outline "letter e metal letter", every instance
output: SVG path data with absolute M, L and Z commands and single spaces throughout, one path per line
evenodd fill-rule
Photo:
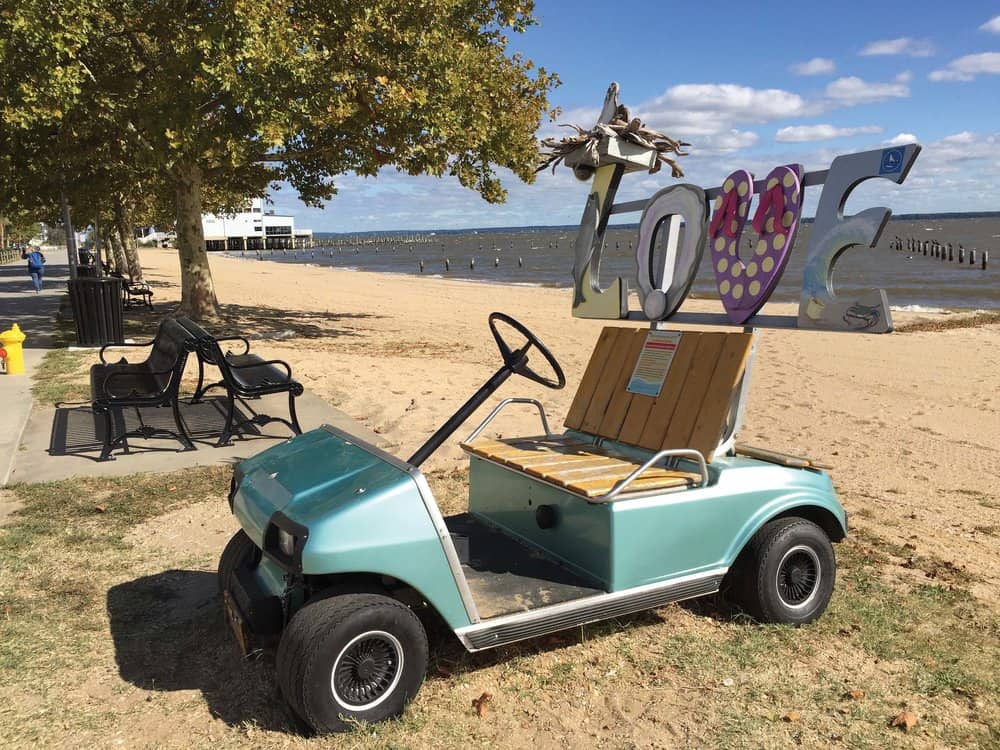
M 840 297 L 834 292 L 832 280 L 835 263 L 845 251 L 857 245 L 875 246 L 892 213 L 887 207 L 871 208 L 851 216 L 844 216 L 843 211 L 849 195 L 857 185 L 869 179 L 879 177 L 902 184 L 921 149 L 917 144 L 839 156 L 832 163 L 824 184 L 811 234 L 803 277 L 797 326 L 804 328 L 880 333 L 892 331 L 892 321 L 885 290 L 871 289 L 853 292 L 847 297 Z

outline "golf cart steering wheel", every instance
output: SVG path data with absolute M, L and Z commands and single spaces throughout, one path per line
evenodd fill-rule
M 513 372 L 552 389 L 560 389 L 564 387 L 566 382 L 564 374 L 560 366 L 548 348 L 531 332 L 522 324 L 508 315 L 498 312 L 492 312 L 488 318 L 490 329 L 502 356 L 505 367 Z M 533 347 L 537 348 L 550 366 L 556 378 L 543 378 L 528 366 L 527 352 Z M 496 321 L 500 321 L 515 329 L 527 339 L 526 343 L 518 349 L 512 349 L 497 330 Z

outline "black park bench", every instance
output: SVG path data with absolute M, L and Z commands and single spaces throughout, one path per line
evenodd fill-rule
M 154 292 L 145 281 L 137 282 L 132 281 L 121 273 L 116 271 L 109 271 L 109 275 L 118 278 L 122 279 L 122 291 L 123 307 L 128 308 L 139 306 L 144 306 L 153 311 L 152 299 Z M 105 266 L 106 270 L 109 266 Z
M 215 388 L 225 388 L 227 396 L 227 410 L 226 423 L 216 445 L 221 446 L 228 444 L 234 433 L 242 426 L 248 424 L 264 425 L 274 421 L 284 423 L 296 434 L 301 434 L 301 428 L 298 422 L 294 400 L 304 392 L 303 386 L 292 378 L 291 366 L 281 360 L 266 360 L 249 352 L 249 342 L 245 337 L 235 336 L 215 337 L 194 321 L 182 317 L 177 320 L 197 342 L 199 373 L 193 401 L 197 401 L 209 390 Z M 259 414 L 236 423 L 235 399 L 256 399 L 266 395 L 288 393 L 289 419 Z M 213 365 L 220 370 L 221 380 L 204 386 L 204 368 L 206 364 Z M 231 351 L 222 352 L 221 342 L 240 342 L 243 346 L 243 352 L 238 354 Z
M 149 342 L 137 344 L 113 344 L 103 347 L 98 354 L 102 363 L 93 365 L 90 372 L 92 403 L 95 413 L 103 415 L 105 424 L 103 447 L 100 460 L 113 460 L 112 450 L 129 437 L 150 437 L 160 434 L 176 437 L 183 445 L 185 450 L 195 450 L 179 413 L 179 385 L 188 354 L 196 350 L 197 342 L 188 330 L 172 319 L 165 319 L 160 325 L 155 338 Z M 145 425 L 139 414 L 140 428 L 117 436 L 113 435 L 113 412 L 121 412 L 127 407 L 151 407 L 164 407 L 171 406 L 177 432 Z M 118 362 L 108 362 L 105 358 L 106 349 L 128 347 L 151 347 L 147 358 L 144 362 L 130 363 L 124 357 Z

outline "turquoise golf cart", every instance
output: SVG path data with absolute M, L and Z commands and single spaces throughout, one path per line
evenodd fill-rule
M 502 358 L 502 367 L 407 461 L 329 426 L 295 437 L 240 464 L 234 472 L 229 502 L 242 527 L 222 553 L 218 572 L 228 619 L 243 650 L 276 644 L 278 681 L 290 708 L 318 733 L 345 730 L 356 720 L 377 721 L 400 714 L 419 689 L 429 656 L 424 621 L 435 614 L 473 652 L 720 591 L 760 622 L 805 624 L 822 615 L 833 592 L 836 565 L 832 544 L 845 536 L 848 522 L 827 474 L 812 461 L 736 444 L 756 338 L 753 332 L 711 332 L 609 327 L 601 333 L 565 421 L 565 431 L 553 433 L 542 405 L 533 399 L 504 399 L 461 445 L 470 457 L 468 512 L 444 518 L 419 466 L 514 373 L 555 389 L 564 387 L 565 378 L 554 356 L 526 327 L 508 316 L 494 312 L 488 321 Z M 542 430 L 535 436 L 491 440 L 484 434 L 488 425 L 511 403 L 537 408 Z M 544 376 L 535 370 L 540 359 L 552 372 Z

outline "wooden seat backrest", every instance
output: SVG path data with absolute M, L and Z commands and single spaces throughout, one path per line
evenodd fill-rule
M 632 393 L 626 390 L 649 329 L 606 327 L 600 335 L 565 421 L 568 428 L 650 450 L 694 448 L 710 461 L 723 436 L 734 395 L 745 369 L 753 338 L 750 333 L 684 331 L 658 397 Z

